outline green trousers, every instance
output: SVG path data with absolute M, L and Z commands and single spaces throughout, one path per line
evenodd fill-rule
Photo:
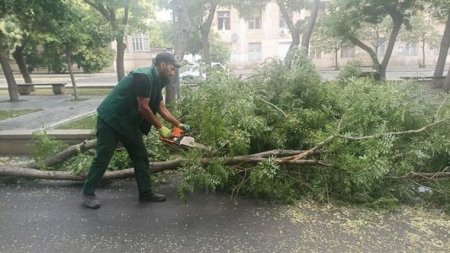
M 83 192 L 90 195 L 94 194 L 95 190 L 104 174 L 113 155 L 117 147 L 119 141 L 121 142 L 127 151 L 129 156 L 133 163 L 135 175 L 138 187 L 139 194 L 144 195 L 152 191 L 151 186 L 150 171 L 148 155 L 145 145 L 143 141 L 142 134 L 138 134 L 139 138 L 132 139 L 125 136 L 116 131 L 100 118 L 97 118 L 97 136 L 96 153 L 89 170 L 83 187 Z

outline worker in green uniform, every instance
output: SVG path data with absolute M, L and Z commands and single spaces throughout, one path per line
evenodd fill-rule
M 82 199 L 85 206 L 89 208 L 95 209 L 100 207 L 100 203 L 95 194 L 95 189 L 103 176 L 119 142 L 125 147 L 133 164 L 139 195 L 139 201 L 149 201 L 160 202 L 165 201 L 165 196 L 152 192 L 148 153 L 143 141 L 143 134 L 148 134 L 152 124 L 159 132 L 160 136 L 167 138 L 171 137 L 171 130 L 163 125 L 156 115 L 158 113 L 168 122 L 177 127 L 188 130 L 189 126 L 179 122 L 166 107 L 163 101 L 161 91 L 166 84 L 174 77 L 176 69 L 180 67 L 172 54 L 165 52 L 158 54 L 155 59 L 153 65 L 136 69 L 122 79 L 100 105 L 97 109 L 98 114 L 97 121 L 97 137 L 96 152 L 84 183 L 82 191 Z

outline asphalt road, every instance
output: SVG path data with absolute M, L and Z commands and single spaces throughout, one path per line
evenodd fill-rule
M 81 185 L 76 183 L 45 181 L 39 181 L 24 181 L 14 184 L 0 183 L 0 252 L 160 252 L 450 252 L 450 217 L 437 211 L 421 210 L 403 207 L 393 211 L 377 211 L 351 207 L 329 205 L 303 201 L 291 206 L 285 206 L 265 201 L 242 197 L 235 199 L 224 193 L 209 194 L 203 193 L 189 194 L 186 202 L 176 198 L 176 187 L 172 184 L 162 186 L 158 191 L 166 194 L 168 199 L 165 203 L 138 203 L 136 186 L 134 180 L 121 180 L 105 185 L 98 189 L 97 194 L 103 206 L 95 211 L 83 208 L 80 198 Z

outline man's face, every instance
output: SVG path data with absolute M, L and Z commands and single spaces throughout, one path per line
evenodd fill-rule
M 163 62 L 163 63 L 160 64 L 160 67 L 159 72 L 160 78 L 164 83 L 168 83 L 175 75 L 176 71 L 176 67 L 173 65 L 172 64 Z

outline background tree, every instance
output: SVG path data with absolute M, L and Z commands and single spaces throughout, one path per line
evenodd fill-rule
M 280 11 L 292 37 L 292 41 L 288 51 L 285 58 L 285 61 L 289 69 L 290 68 L 294 56 L 300 44 L 300 36 L 305 26 L 305 20 L 301 19 L 294 21 L 294 13 L 300 13 L 305 7 L 305 0 L 277 0 L 277 3 L 280 9 Z
M 0 60 L 8 85 L 8 89 L 11 101 L 15 101 L 19 100 L 16 82 L 9 61 L 10 52 L 14 49 L 19 48 L 15 55 L 22 72 L 26 72 L 27 70 L 24 66 L 21 54 L 21 49 L 31 36 L 34 24 L 38 20 L 45 14 L 46 18 L 49 19 L 55 18 L 61 14 L 61 10 L 64 9 L 64 2 L 59 0 L 55 1 L 47 0 L 6 0 L 1 2 L 0 7 Z M 26 74 L 24 78 L 27 82 L 32 80 Z
M 419 12 L 411 18 L 411 30 L 404 30 L 400 32 L 399 37 L 403 42 L 410 43 L 414 44 L 420 42 L 421 44 L 422 58 L 419 64 L 420 68 L 426 68 L 426 46 L 428 45 L 429 48 L 433 48 L 438 45 L 438 43 L 440 36 L 435 28 L 437 24 L 434 21 L 429 13 L 423 12 Z
M 312 36 L 316 21 L 317 20 L 320 8 L 320 0 L 314 0 L 311 7 L 311 11 L 310 15 L 307 20 L 306 27 L 302 37 L 302 47 L 306 52 L 307 55 L 309 55 L 309 48 L 310 40 Z
M 445 22 L 445 28 L 443 36 L 440 45 L 439 53 L 433 76 L 436 77 L 442 77 L 444 70 L 447 57 L 450 45 L 450 0 L 432 0 L 432 7 L 433 7 L 432 11 L 435 16 L 441 20 Z M 450 83 L 449 88 L 450 90 Z
M 301 47 L 305 52 L 307 56 L 309 53 L 309 48 L 310 42 L 315 25 L 318 15 L 320 7 L 320 0 L 276 0 L 279 7 L 284 20 L 290 32 L 292 39 L 292 41 L 286 56 L 285 61 L 289 69 L 290 68 L 293 58 L 301 42 Z M 300 14 L 306 9 L 310 9 L 310 15 L 304 19 L 300 19 L 294 22 L 294 13 Z M 300 41 L 300 34 L 302 37 Z
M 319 20 L 316 26 L 317 26 L 315 31 L 312 37 L 311 43 L 314 50 L 318 50 L 323 52 L 328 53 L 332 52 L 334 56 L 334 69 L 337 70 L 340 68 L 338 58 L 339 60 L 339 54 L 338 56 L 339 51 L 344 47 L 350 46 L 351 44 L 347 42 L 343 41 L 339 38 L 333 36 L 327 32 L 328 30 L 324 26 L 324 22 L 321 20 Z
M 57 21 L 55 26 L 51 43 L 65 56 L 65 62 L 69 72 L 74 92 L 75 100 L 79 100 L 73 66 L 76 61 L 82 63 L 77 65 L 88 72 L 101 69 L 108 65 L 112 59 L 112 53 L 110 49 L 110 43 L 111 37 L 108 32 L 97 23 L 94 17 L 87 15 L 88 11 L 79 4 L 75 2 L 71 2 L 64 12 L 64 18 Z M 104 55 L 109 56 L 109 61 L 105 61 L 104 64 L 94 65 L 100 62 L 92 57 L 102 58 Z
M 216 10 L 220 1 L 218 0 L 205 0 L 203 1 L 199 1 L 196 3 L 201 5 L 200 6 L 194 5 L 195 9 L 201 10 L 201 14 L 197 16 L 200 18 L 200 23 L 199 28 L 201 37 L 202 55 L 202 59 L 206 64 L 209 69 L 211 63 L 211 59 L 210 36 L 210 31 L 213 20 L 215 16 Z M 195 2 L 194 0 L 190 2 Z
M 328 8 L 330 14 L 327 18 L 327 25 L 329 33 L 344 40 L 352 43 L 368 53 L 373 62 L 373 66 L 377 71 L 381 80 L 385 80 L 387 67 L 394 48 L 395 43 L 401 27 L 404 23 L 407 29 L 410 29 L 410 18 L 415 12 L 423 7 L 420 1 L 413 0 L 409 1 L 385 0 L 342 0 L 334 1 Z M 386 18 L 390 18 L 392 22 L 392 26 L 390 31 L 385 53 L 381 62 L 378 61 L 377 55 L 373 48 L 358 34 L 369 24 L 378 25 Z
M 21 17 L 18 18 L 18 25 L 22 33 L 21 39 L 16 44 L 12 54 L 19 68 L 21 75 L 26 83 L 32 83 L 32 79 L 27 64 L 26 58 L 27 52 L 36 51 L 38 45 L 45 42 L 51 32 L 54 31 L 54 26 L 55 20 L 63 19 L 65 9 L 68 4 L 63 2 L 60 3 L 51 1 L 39 1 L 32 11 L 33 15 Z
M 172 0 L 168 2 L 162 2 L 172 10 L 173 21 L 175 33 L 174 50 L 174 54 L 177 61 L 181 62 L 186 54 L 188 47 L 190 34 L 192 31 L 191 25 L 191 21 L 189 16 L 188 3 L 186 0 Z M 180 89 L 179 72 L 177 69 L 176 75 L 168 85 L 166 85 L 166 103 L 171 104 L 175 102 L 177 98 L 180 94 Z
M 14 75 L 11 68 L 9 60 L 10 52 L 10 43 L 9 38 L 14 32 L 14 31 L 18 32 L 18 30 L 14 29 L 15 23 L 10 17 L 8 18 L 2 17 L 2 20 L 0 22 L 0 61 L 2 68 L 4 74 L 7 81 L 10 101 L 19 101 L 19 96 L 17 87 Z M 19 38 L 20 34 L 16 34 L 12 37 Z
M 145 26 L 144 20 L 153 14 L 154 1 L 132 0 L 82 0 L 87 4 L 97 11 L 107 22 L 113 31 L 116 44 L 116 60 L 117 76 L 118 80 L 123 79 L 125 71 L 124 66 L 124 54 L 126 47 L 124 40 L 129 25 L 141 27 Z
M 25 49 L 24 56 L 28 69 L 41 68 L 47 68 L 49 72 L 58 73 L 65 73 L 69 66 L 67 63 L 66 44 L 70 44 L 73 49 L 71 55 L 71 60 L 80 69 L 86 73 L 97 72 L 108 66 L 110 66 L 112 62 L 113 51 L 110 43 L 113 39 L 113 35 L 108 25 L 103 23 L 100 17 L 87 6 L 80 3 L 80 1 L 73 1 L 67 3 L 61 15 L 56 19 L 48 19 L 46 26 L 47 32 L 43 33 L 39 33 L 30 40 Z

